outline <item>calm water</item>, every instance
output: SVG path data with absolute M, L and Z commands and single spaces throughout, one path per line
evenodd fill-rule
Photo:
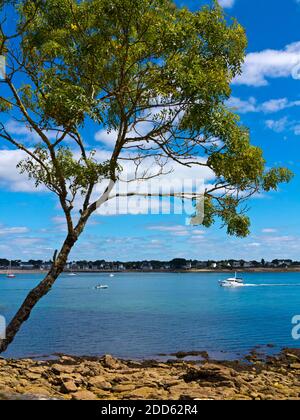
M 225 358 L 237 353 L 244 354 L 257 345 L 275 344 L 278 349 L 285 346 L 299 347 L 300 343 L 293 340 L 291 336 L 291 319 L 296 314 L 300 314 L 300 273 L 254 273 L 244 275 L 245 283 L 265 286 L 239 288 L 226 290 L 218 287 L 217 281 L 229 276 L 225 274 L 133 274 L 123 273 L 111 278 L 106 274 L 90 274 L 73 277 L 62 275 L 48 296 L 41 301 L 9 350 L 5 355 L 14 357 L 51 355 L 57 352 L 82 355 L 101 355 L 106 352 L 121 357 L 141 358 L 156 357 L 160 353 L 195 350 L 208 350 L 212 355 Z M 12 280 L 0 275 L 0 313 L 9 319 L 23 300 L 30 289 L 41 279 L 41 275 L 32 275 L 24 274 Z M 109 290 L 95 290 L 94 286 L 100 283 L 109 285 Z

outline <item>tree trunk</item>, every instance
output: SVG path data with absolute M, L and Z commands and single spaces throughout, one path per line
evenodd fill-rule
M 42 297 L 46 295 L 51 289 L 58 277 L 63 271 L 70 252 L 77 240 L 74 236 L 68 235 L 57 258 L 54 262 L 49 272 L 42 282 L 30 292 L 16 314 L 7 327 L 6 332 L 6 337 L 4 340 L 0 340 L 0 353 L 4 352 L 13 341 L 24 322 L 28 320 L 33 309 Z

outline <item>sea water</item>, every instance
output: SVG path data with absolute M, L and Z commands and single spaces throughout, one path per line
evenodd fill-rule
M 283 347 L 299 347 L 300 342 L 292 338 L 292 318 L 296 315 L 300 315 L 300 273 L 244 273 L 245 287 L 233 289 L 220 288 L 217 281 L 226 279 L 227 273 L 118 273 L 113 277 L 101 272 L 101 274 L 78 274 L 75 278 L 65 274 L 60 277 L 51 292 L 41 300 L 11 346 L 4 355 L 8 357 L 44 357 L 59 353 L 82 355 L 101 355 L 107 353 L 126 358 L 154 358 L 163 353 L 168 354 L 180 351 L 207 351 L 215 358 L 229 358 L 243 355 L 256 346 L 275 346 L 278 351 Z M 0 314 L 8 321 L 14 314 L 28 293 L 42 278 L 42 274 L 20 274 L 14 279 L 7 279 L 4 275 L 0 275 Z M 97 284 L 109 285 L 109 289 L 99 290 L 94 289 Z

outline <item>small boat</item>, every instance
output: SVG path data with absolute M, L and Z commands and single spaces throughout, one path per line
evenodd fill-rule
M 222 287 L 229 287 L 233 288 L 238 287 L 242 287 L 244 286 L 244 282 L 242 278 L 241 277 L 237 277 L 237 273 L 235 273 L 235 277 L 229 278 L 228 279 L 219 281 L 219 285 Z
M 114 274 L 110 274 L 110 277 L 114 277 L 115 275 Z
M 77 276 L 77 274 L 72 272 L 72 273 L 67 274 L 70 276 Z
M 107 285 L 98 285 L 94 288 L 98 290 L 104 289 L 108 289 L 109 286 Z
M 12 274 L 11 267 L 11 260 L 9 264 L 9 270 L 8 268 L 6 277 L 9 278 L 15 278 L 16 276 L 13 272 Z

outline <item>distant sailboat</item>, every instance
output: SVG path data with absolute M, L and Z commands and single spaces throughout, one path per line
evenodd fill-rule
M 5 277 L 10 278 L 14 278 L 17 276 L 13 273 L 12 273 L 11 269 L 12 265 L 10 260 L 9 267 L 9 269 L 7 271 L 7 276 Z

